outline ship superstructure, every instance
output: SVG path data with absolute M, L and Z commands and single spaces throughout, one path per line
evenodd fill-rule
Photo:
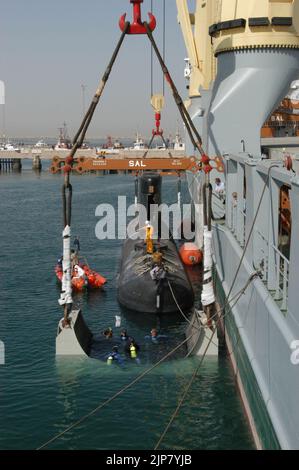
M 297 404 L 299 376 L 294 353 L 299 337 L 298 291 L 297 286 L 299 259 L 298 229 L 299 219 L 299 179 L 296 172 L 296 162 L 282 158 L 271 159 L 262 149 L 261 130 L 274 111 L 288 94 L 291 83 L 299 77 L 299 1 L 249 0 L 245 2 L 234 0 L 197 0 L 195 12 L 189 12 L 187 0 L 177 0 L 179 19 L 189 56 L 189 94 L 188 109 L 203 138 L 203 146 L 210 156 L 222 157 L 225 164 L 225 195 L 222 201 L 215 193 L 213 200 L 215 220 L 213 226 L 215 288 L 219 305 L 226 305 L 223 321 L 227 345 L 257 447 L 269 449 L 299 449 L 299 412 Z M 195 185 L 193 174 L 190 178 L 190 193 L 195 202 L 201 204 L 202 175 L 198 175 Z M 236 305 L 227 306 L 227 297 L 243 289 L 244 293 Z M 199 230 L 196 239 L 200 248 L 204 239 Z M 188 154 L 193 154 L 194 150 L 189 142 Z M 195 216 L 201 218 L 200 208 Z M 212 180 L 219 175 L 211 173 Z

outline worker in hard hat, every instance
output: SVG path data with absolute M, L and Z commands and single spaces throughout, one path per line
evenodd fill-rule
M 153 228 L 149 221 L 146 221 L 145 230 L 146 228 L 146 236 L 145 240 L 146 244 L 146 248 L 147 254 L 152 254 L 154 253 L 153 236 Z

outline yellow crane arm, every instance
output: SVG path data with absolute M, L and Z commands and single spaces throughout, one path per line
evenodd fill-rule
M 203 84 L 204 79 L 200 68 L 198 55 L 193 33 L 191 18 L 191 16 L 188 8 L 188 4 L 187 0 L 176 0 L 178 13 L 178 20 L 180 24 L 182 31 L 187 51 L 192 68 L 191 78 L 190 83 L 190 96 L 200 96 L 199 86 Z

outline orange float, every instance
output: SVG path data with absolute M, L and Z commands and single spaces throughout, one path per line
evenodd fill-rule
M 82 291 L 86 289 L 86 288 L 97 289 L 101 288 L 107 281 L 105 278 L 95 271 L 92 270 L 86 265 L 79 266 L 84 270 L 85 276 L 83 277 L 77 277 L 75 272 L 72 273 L 72 288 L 77 291 Z M 56 276 L 60 282 L 62 282 L 63 272 L 61 265 L 56 265 L 55 272 Z
M 203 256 L 202 251 L 193 243 L 184 243 L 181 247 L 179 251 L 180 256 L 184 264 L 188 266 L 192 266 L 200 264 L 202 262 Z

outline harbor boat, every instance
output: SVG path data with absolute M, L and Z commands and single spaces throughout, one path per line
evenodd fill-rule
M 107 280 L 102 276 L 98 273 L 90 268 L 86 261 L 84 263 L 79 261 L 80 272 L 76 272 L 76 267 L 72 274 L 72 288 L 76 291 L 83 291 L 86 289 L 100 289 L 106 284 Z M 62 283 L 63 272 L 62 267 L 59 262 L 55 267 L 55 273 L 58 280 Z
M 162 226 L 161 216 L 158 212 L 154 221 L 150 211 L 152 204 L 161 204 L 161 176 L 157 173 L 145 172 L 138 180 L 138 202 L 146 208 L 148 221 L 139 220 L 139 229 L 142 235 L 138 241 L 128 238 L 124 243 L 122 251 L 117 291 L 118 301 L 124 307 L 141 315 L 145 313 L 158 314 L 169 314 L 177 312 L 181 309 L 186 313 L 190 310 L 194 301 L 193 289 L 181 260 L 175 243 L 170 234 L 169 239 L 163 238 L 159 235 L 166 233 Z M 156 224 L 158 228 L 158 233 L 147 234 Z
M 138 132 L 136 135 L 136 138 L 133 144 L 133 147 L 130 147 L 129 150 L 132 151 L 141 151 L 146 150 L 146 146 L 143 140 L 139 134 Z
M 108 136 L 107 139 L 106 143 L 101 147 L 97 147 L 96 150 L 97 155 L 103 156 L 110 155 L 117 155 L 121 152 L 119 151 L 124 148 L 121 142 L 117 139 L 116 139 L 114 143 L 113 140 L 111 136 Z
M 33 146 L 36 148 L 40 149 L 49 147 L 46 142 L 42 139 L 41 139 Z
M 16 152 L 20 153 L 20 148 L 16 147 L 10 142 L 8 140 L 8 142 L 2 145 L 0 149 L 1 150 L 3 151 Z
M 72 144 L 70 139 L 68 135 L 68 132 L 66 122 L 64 122 L 62 127 L 60 128 L 59 129 L 59 138 L 57 143 L 55 146 L 55 150 L 68 150 L 71 148 Z

